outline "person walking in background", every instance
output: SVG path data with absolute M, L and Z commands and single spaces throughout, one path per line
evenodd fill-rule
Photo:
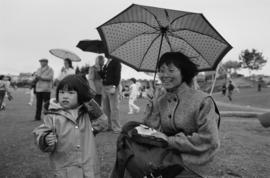
M 35 87 L 37 82 L 36 78 L 34 78 L 31 83 L 30 88 L 30 93 L 29 91 L 30 96 L 28 104 L 29 104 L 31 107 L 33 103 L 35 98 L 35 92 L 36 94 Z M 35 72 L 31 75 L 34 76 L 35 76 Z
M 60 73 L 57 78 L 57 82 L 61 81 L 62 79 L 69 75 L 75 74 L 75 71 L 73 67 L 72 62 L 69 58 L 65 58 L 67 59 L 64 59 L 64 66 L 62 68 Z
M 222 95 L 225 96 L 226 95 L 227 85 L 226 87 L 226 83 L 225 81 L 223 85 L 222 86 L 222 90 L 221 88 L 222 92 Z
M 5 100 L 6 93 L 7 95 L 9 100 L 12 100 L 13 98 L 10 91 L 9 87 L 9 83 L 6 77 L 7 76 L 1 75 L 0 76 L 0 111 L 5 109 L 4 98 Z
M 134 112 L 134 111 L 138 113 L 140 110 L 140 108 L 135 104 L 135 100 L 136 101 L 138 97 L 140 92 L 139 89 L 139 85 L 137 85 L 136 80 L 135 78 L 131 78 L 130 80 L 132 83 L 129 88 L 130 93 L 129 96 L 129 110 L 128 114 L 133 114 Z
M 95 99 L 97 103 L 101 106 L 102 100 L 102 79 L 99 72 L 100 72 L 103 67 L 104 63 L 104 57 L 100 55 L 96 57 L 95 64 L 89 68 L 89 73 L 88 78 L 90 87 L 95 91 L 95 95 L 96 94 L 94 99 Z
M 113 132 L 118 133 L 121 131 L 121 126 L 119 120 L 119 85 L 121 78 L 121 63 L 117 60 L 109 58 L 103 68 L 100 72 L 100 75 L 103 80 L 102 99 L 102 106 L 105 113 L 108 117 L 109 122 L 108 129 L 108 130 L 112 130 Z
M 39 61 L 41 66 L 36 72 L 35 77 L 37 81 L 36 84 L 35 88 L 36 92 L 36 109 L 35 120 L 41 120 L 41 115 L 43 104 L 44 102 L 44 106 L 45 110 L 48 110 L 50 97 L 51 91 L 53 84 L 53 80 L 54 72 L 52 68 L 48 66 L 48 59 L 40 59 Z
M 230 101 L 232 101 L 232 96 L 235 86 L 233 85 L 231 80 L 230 79 L 228 86 L 228 95 L 227 95 Z
M 49 112 L 45 115 L 43 124 L 36 128 L 33 132 L 37 142 L 36 143 L 41 150 L 49 153 L 50 162 L 54 173 L 53 177 L 60 178 L 100 178 L 100 165 L 95 141 L 94 134 L 107 128 L 107 118 L 101 109 L 101 107 L 93 100 L 93 96 L 90 92 L 90 88 L 86 79 L 79 75 L 70 75 L 61 80 L 56 90 L 56 101 L 51 103 Z
M 258 81 L 257 90 L 259 93 L 261 90 L 262 86 L 264 82 L 262 77 L 259 77 Z

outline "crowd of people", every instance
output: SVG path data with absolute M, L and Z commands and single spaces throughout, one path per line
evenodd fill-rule
M 54 80 L 54 71 L 49 65 L 48 59 L 39 59 L 40 67 L 33 73 L 34 79 L 31 87 L 33 94 L 29 103 L 33 105 L 33 95 L 36 99 L 36 109 L 34 120 L 44 122 L 34 130 L 35 142 L 40 150 L 49 153 L 50 163 L 55 177 L 83 177 L 96 178 L 100 177 L 100 166 L 95 143 L 95 135 L 104 131 L 119 134 L 118 142 L 125 137 L 122 128 L 124 128 L 119 119 L 119 103 L 121 99 L 121 92 L 127 89 L 121 87 L 121 63 L 115 59 L 106 59 L 101 55 L 96 58 L 94 65 L 89 68 L 88 76 L 75 74 L 71 59 L 64 59 L 64 65 L 56 79 L 55 98 L 51 96 Z M 220 117 L 218 109 L 212 97 L 194 88 L 193 79 L 198 73 L 196 65 L 187 57 L 183 54 L 178 52 L 169 52 L 162 55 L 158 63 L 157 73 L 161 82 L 159 87 L 155 86 L 154 82 L 148 82 L 141 95 L 142 88 L 135 78 L 131 78 L 128 90 L 128 100 L 129 110 L 126 114 L 136 114 L 142 109 L 135 102 L 140 95 L 145 98 L 147 103 L 141 124 L 156 131 L 150 135 L 167 143 L 162 149 L 169 153 L 176 153 L 184 168 L 190 168 L 177 173 L 176 177 L 187 174 L 191 169 L 198 175 L 205 175 L 207 171 L 205 167 L 213 158 L 220 145 L 218 130 Z M 122 163 L 123 159 L 116 156 L 116 162 L 111 174 L 111 178 L 120 178 L 121 170 L 126 170 L 125 177 L 134 177 L 127 167 Z M 3 75 L 0 79 L 0 105 L 2 109 L 3 98 L 7 94 L 9 99 L 12 99 L 7 80 Z M 117 144 L 117 151 L 122 150 L 122 145 Z M 125 157 L 128 152 L 121 152 Z

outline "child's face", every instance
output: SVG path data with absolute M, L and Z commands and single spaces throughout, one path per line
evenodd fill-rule
M 59 101 L 60 105 L 64 108 L 67 109 L 71 109 L 77 107 L 79 105 L 78 100 L 78 96 L 77 91 L 73 90 L 59 90 L 59 95 L 58 93 Z

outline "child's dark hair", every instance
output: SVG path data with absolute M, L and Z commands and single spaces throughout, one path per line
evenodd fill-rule
M 62 80 L 60 82 L 56 90 L 56 97 L 57 103 L 59 100 L 59 91 L 62 90 L 73 90 L 77 92 L 78 96 L 78 103 L 81 104 L 89 101 L 95 96 L 91 93 L 91 89 L 88 83 L 88 82 L 83 76 L 73 74 L 75 75 L 69 75 Z
M 164 54 L 163 54 L 160 59 L 158 63 L 158 71 L 159 71 L 161 66 L 165 63 L 166 65 L 173 64 L 179 69 L 180 69 L 182 77 L 183 82 L 185 82 L 189 85 L 193 84 L 192 83 L 193 78 L 197 75 L 198 71 L 197 67 L 188 57 L 183 54 L 179 52 L 168 52 Z

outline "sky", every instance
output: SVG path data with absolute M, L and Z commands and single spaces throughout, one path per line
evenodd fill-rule
M 263 53 L 268 62 L 258 74 L 270 75 L 270 9 L 270 0 L 165 0 L 72 0 L 0 0 L 0 74 L 18 74 L 22 72 L 34 72 L 39 66 L 39 58 L 45 58 L 49 59 L 49 64 L 54 70 L 57 75 L 63 65 L 63 61 L 49 53 L 49 49 L 58 48 L 67 49 L 75 53 L 81 57 L 82 61 L 73 65 L 77 66 L 81 66 L 86 64 L 93 65 L 97 54 L 82 51 L 75 46 L 80 40 L 89 39 L 100 39 L 99 35 L 96 28 L 113 17 L 133 3 L 143 5 L 193 12 L 202 13 L 215 28 L 234 48 L 223 58 L 222 62 L 229 60 L 237 60 L 242 50 L 254 48 Z M 143 73 L 138 72 L 126 66 L 123 66 L 122 73 L 122 78 L 150 78 Z M 247 74 L 246 70 L 241 72 Z

